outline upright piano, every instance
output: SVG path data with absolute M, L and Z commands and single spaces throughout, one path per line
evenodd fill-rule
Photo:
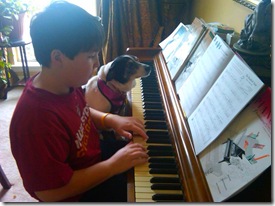
M 172 202 L 176 201 L 183 202 L 213 202 L 213 200 L 205 175 L 201 166 L 200 161 L 194 150 L 191 135 L 185 115 L 181 108 L 175 88 L 170 76 L 165 60 L 160 48 L 128 48 L 126 53 L 137 56 L 141 62 L 146 63 L 152 66 L 153 70 L 149 77 L 140 79 L 140 83 L 132 90 L 130 100 L 132 115 L 137 117 L 143 120 L 149 137 L 147 143 L 138 136 L 134 136 L 134 141 L 143 144 L 147 147 L 150 158 L 149 163 L 141 166 L 138 166 L 129 171 L 128 178 L 128 202 Z M 233 198 L 232 201 L 256 201 L 251 196 L 254 190 L 259 191 L 256 187 L 262 184 L 267 184 L 266 189 L 261 189 L 262 194 L 258 197 L 259 201 L 271 201 L 271 172 L 270 168 L 252 188 L 248 192 L 247 197 L 241 196 L 236 199 Z

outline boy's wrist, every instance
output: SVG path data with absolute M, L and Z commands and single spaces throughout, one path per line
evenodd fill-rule
M 101 117 L 101 124 L 102 128 L 106 128 L 105 119 L 110 113 L 104 113 Z
M 103 129 L 111 129 L 111 127 L 109 121 L 106 120 L 111 118 L 110 117 L 114 114 L 108 113 L 104 113 L 101 117 L 101 125 Z

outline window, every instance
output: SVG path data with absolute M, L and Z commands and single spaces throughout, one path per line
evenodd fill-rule
M 97 15 L 96 8 L 96 0 L 66 0 L 81 7 L 93 15 Z M 31 5 L 34 9 L 35 7 L 34 13 L 38 12 L 38 11 L 42 10 L 49 4 L 55 0 L 34 0 L 36 1 L 32 1 Z M 36 62 L 33 50 L 32 44 L 30 44 L 26 46 L 26 51 L 28 63 L 31 65 Z M 24 38 L 25 39 L 30 39 L 29 32 L 29 25 L 31 17 L 31 15 L 30 15 L 25 18 Z M 14 48 L 13 51 L 14 57 L 14 61 L 15 65 L 19 65 L 21 64 L 21 60 L 20 53 L 18 48 Z

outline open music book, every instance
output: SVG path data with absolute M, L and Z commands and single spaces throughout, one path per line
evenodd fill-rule
M 191 25 L 185 25 L 181 22 L 177 27 L 166 39 L 159 43 L 159 45 L 162 49 L 163 54 L 168 68 L 170 73 L 171 79 L 176 79 L 180 73 L 186 63 L 193 53 L 196 48 L 199 44 L 202 37 L 205 33 L 207 28 L 204 24 L 203 20 L 195 18 Z
M 271 113 L 271 89 L 267 88 L 264 92 L 257 96 L 234 120 L 222 133 L 222 134 L 199 155 L 200 161 L 206 177 L 213 198 L 215 202 L 223 201 L 241 190 L 257 177 L 271 165 Z
M 195 66 L 192 72 L 177 92 L 179 96 L 182 108 L 186 115 L 196 153 L 197 155 L 204 150 L 210 143 L 214 141 L 237 115 L 250 101 L 259 91 L 264 85 L 262 81 L 257 76 L 243 60 L 233 52 L 229 46 L 218 36 L 216 35 L 199 61 Z

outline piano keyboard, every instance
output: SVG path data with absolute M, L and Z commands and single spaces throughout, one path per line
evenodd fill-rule
M 132 91 L 132 115 L 144 121 L 144 124 L 149 138 L 146 142 L 140 136 L 134 136 L 133 141 L 143 144 L 147 149 L 150 157 L 148 163 L 138 166 L 134 168 L 135 190 L 135 202 L 166 202 L 183 201 L 183 195 L 178 173 L 176 162 L 165 119 L 165 114 L 158 90 L 158 85 L 156 76 L 154 70 L 152 73 L 146 78 L 138 79 L 136 87 Z

